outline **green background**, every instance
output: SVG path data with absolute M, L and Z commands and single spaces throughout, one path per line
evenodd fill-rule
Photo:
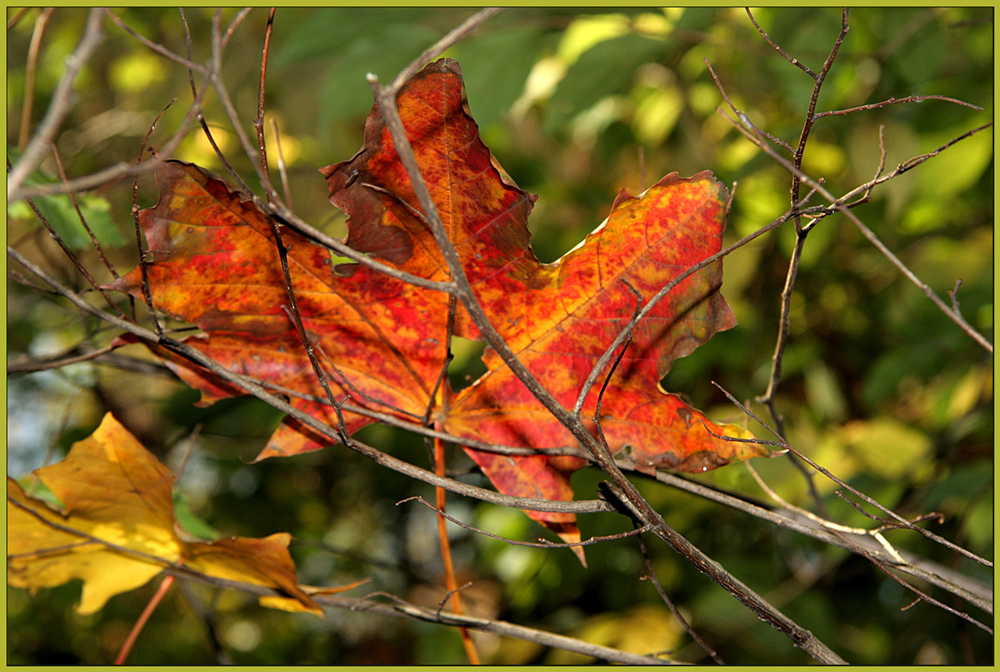
M 530 224 L 538 259 L 553 262 L 602 221 L 622 187 L 636 194 L 667 173 L 710 170 L 735 189 L 726 240 L 733 243 L 788 209 L 790 176 L 716 113 L 724 102 L 703 60 L 708 59 L 734 103 L 760 128 L 794 145 L 809 103 L 812 80 L 763 41 L 742 9 L 650 9 L 516 9 L 505 11 L 447 53 L 462 63 L 471 110 L 487 144 L 520 187 L 539 196 Z M 907 517 L 940 511 L 945 522 L 924 525 L 989 560 L 993 550 L 992 359 L 879 254 L 842 215 L 822 221 L 807 239 L 792 300 L 789 341 L 776 402 L 793 445 L 855 487 Z M 434 515 L 423 506 L 395 502 L 433 491 L 343 448 L 249 465 L 281 417 L 255 400 L 235 399 L 198 409 L 197 394 L 168 376 L 86 363 L 8 379 L 8 474 L 17 477 L 59 458 L 110 410 L 149 448 L 176 469 L 187 450 L 193 426 L 202 430 L 177 487 L 181 522 L 225 535 L 262 536 L 288 530 L 302 583 L 335 585 L 371 576 L 367 587 L 436 608 L 444 594 Z M 819 98 L 817 110 L 842 109 L 910 95 L 948 95 L 985 108 L 981 112 L 940 100 L 903 104 L 818 120 L 805 151 L 803 169 L 838 196 L 873 178 L 879 161 L 879 128 L 883 128 L 888 170 L 993 119 L 993 13 L 991 8 L 859 8 Z M 673 527 L 853 664 L 992 663 L 992 640 L 980 629 L 928 603 L 901 610 L 915 598 L 866 559 L 645 480 L 641 490 Z M 279 9 L 275 20 L 265 110 L 279 124 L 295 210 L 302 219 L 342 236 L 343 216 L 329 205 L 319 167 L 348 159 L 360 148 L 371 96 L 364 74 L 387 80 L 473 11 L 462 9 Z M 678 660 L 705 661 L 657 597 L 634 539 L 590 546 L 585 570 L 569 551 L 521 548 L 451 527 L 459 583 L 475 582 L 464 599 L 474 613 L 639 652 L 671 651 Z M 449 628 L 333 609 L 322 619 L 261 608 L 251 596 L 194 585 L 170 591 L 128 659 L 131 663 L 363 664 L 462 663 L 465 659 L 457 633 Z M 993 340 L 993 146 L 991 130 L 973 136 L 879 188 L 854 212 L 943 299 L 961 277 L 960 308 L 971 325 Z M 78 79 L 75 104 L 56 140 L 68 174 L 78 176 L 135 156 L 152 120 L 176 96 L 150 141 L 155 148 L 178 126 L 191 98 L 187 72 L 107 21 L 106 38 Z M 766 391 L 794 231 L 789 224 L 727 257 L 723 292 L 741 323 L 677 363 L 662 384 L 720 421 L 743 422 L 710 380 L 748 401 Z M 30 593 L 8 588 L 8 664 L 108 664 L 154 590 L 156 580 L 88 617 L 73 613 L 78 584 Z M 697 631 L 731 664 L 799 664 L 810 659 L 660 543 L 648 542 L 658 579 Z M 101 347 L 117 334 L 54 297 L 14 280 L 8 280 L 8 359 L 61 352 L 82 343 Z M 818 72 L 840 30 L 841 10 L 778 8 L 754 11 L 760 26 L 790 55 Z M 83 213 L 120 273 L 136 265 L 129 178 L 82 195 Z M 222 76 L 250 134 L 267 10 L 257 9 L 243 23 L 226 52 Z M 85 22 L 86 10 L 58 9 L 41 42 L 31 122 L 37 125 Z M 23 202 L 8 205 L 8 242 L 77 289 L 85 284 Z M 37 9 L 8 30 L 8 157 L 17 157 L 28 49 Z M 450 496 L 449 512 L 495 534 L 531 542 L 546 532 L 520 512 Z M 36 203 L 56 230 L 101 283 L 109 279 L 66 197 Z M 117 9 L 131 28 L 178 54 L 185 54 L 184 30 L 176 10 Z M 478 640 L 485 663 L 582 663 L 588 658 L 487 635 Z M 888 532 L 893 544 L 989 583 L 992 571 L 910 532 Z M 785 458 L 754 461 L 766 482 L 788 501 L 814 509 L 806 480 Z M 422 440 L 377 425 L 361 431 L 366 442 L 427 468 Z M 230 161 L 245 177 L 253 174 L 212 91 L 204 115 Z M 742 465 L 733 465 L 698 479 L 759 500 L 767 499 Z M 842 524 L 872 526 L 825 479 L 815 478 L 823 505 Z M 209 58 L 212 9 L 188 9 L 196 63 Z M 174 155 L 221 173 L 223 167 L 196 129 Z M 456 387 L 481 372 L 476 346 L 462 345 L 450 373 Z M 583 537 L 621 532 L 628 524 L 613 514 L 582 516 Z M 601 475 L 585 469 L 573 477 L 578 498 L 593 499 Z M 943 602 L 989 623 L 992 619 L 947 594 L 920 585 Z M 156 186 L 149 176 L 140 181 L 139 206 L 156 203 Z M 46 162 L 31 181 L 53 181 L 58 173 Z M 448 463 L 459 470 L 470 463 L 456 451 Z

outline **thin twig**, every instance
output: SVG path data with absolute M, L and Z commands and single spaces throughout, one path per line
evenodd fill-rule
M 888 575 L 905 588 L 918 595 L 918 600 L 903 608 L 904 611 L 915 605 L 918 601 L 923 600 L 967 621 L 980 628 L 992 636 L 993 630 L 968 614 L 960 611 L 941 602 L 928 595 L 914 586 L 898 577 L 891 571 L 879 560 L 874 557 L 864 549 L 859 549 L 859 552 L 872 562 Z
M 141 274 L 141 287 L 150 317 L 157 332 L 162 334 L 163 330 L 156 315 L 149 282 L 148 261 L 146 255 L 147 251 L 143 247 L 138 202 L 138 172 L 133 178 L 132 205 L 131 209 L 137 248 L 139 255 L 139 263 Z M 174 101 L 172 100 L 156 118 L 149 128 L 140 148 L 136 161 L 137 166 L 142 162 L 147 144 L 160 119 Z
M 115 660 L 115 665 L 123 665 L 135 643 L 153 612 L 173 585 L 176 579 L 174 575 L 169 574 L 164 577 L 156 591 L 131 629 Z
M 654 477 L 659 482 L 755 517 L 774 525 L 856 553 L 856 548 L 811 519 L 800 518 L 793 513 L 784 514 L 769 510 L 762 505 L 751 502 L 740 496 L 734 496 L 667 472 L 657 471 Z M 896 561 L 887 554 L 884 548 L 877 545 L 866 535 L 853 538 L 855 546 L 861 545 L 879 557 L 885 563 L 894 565 L 899 570 L 931 583 L 966 600 L 989 613 L 993 612 L 991 587 L 979 583 L 942 566 L 920 559 L 905 551 L 899 552 L 905 561 L 904 565 L 896 565 Z M 625 460 L 620 460 L 625 468 L 632 468 Z
M 27 199 L 27 203 L 38 219 L 42 224 L 52 239 L 56 242 L 67 258 L 71 261 L 73 265 L 90 284 L 95 289 L 99 292 L 109 305 L 115 308 L 119 315 L 124 316 L 104 290 L 97 282 L 86 267 L 82 264 L 77 255 L 73 253 L 55 230 L 52 225 L 41 211 L 36 205 L 32 199 Z
M 31 7 L 26 7 L 16 12 L 7 22 L 7 30 L 8 32 L 17 25 L 24 16 L 33 8 Z
M 773 42 L 766 32 L 760 27 L 748 6 L 745 10 L 749 18 L 756 29 L 763 39 L 782 56 L 786 60 L 793 65 L 799 68 L 808 75 L 815 80 L 818 76 L 813 71 L 803 64 L 797 59 L 789 56 L 780 46 Z
M 762 489 L 775 501 L 785 508 L 801 515 L 832 531 L 871 536 L 883 546 L 892 559 L 901 564 L 906 563 L 898 552 L 881 534 L 881 530 L 869 530 L 862 528 L 844 526 L 820 517 L 806 510 L 789 503 L 778 495 L 759 475 L 750 462 L 744 462 L 744 466 Z
M 313 344 L 306 331 L 294 289 L 288 261 L 288 250 L 283 241 L 280 229 L 280 225 L 276 220 L 271 220 L 272 233 L 279 256 L 285 289 L 290 308 L 290 314 L 297 333 L 317 379 L 332 406 L 338 403 L 329 385 L 327 377 L 317 358 Z
M 237 170 L 232 166 L 215 139 L 204 116 L 203 111 L 199 109 L 198 120 L 200 126 L 213 151 L 230 176 L 240 187 L 244 191 L 250 193 L 250 188 L 246 184 Z M 205 80 L 205 85 L 214 84 L 218 76 L 220 78 L 222 49 L 216 47 L 221 40 L 217 39 L 220 29 L 221 10 L 217 10 L 213 18 L 213 54 L 210 62 L 213 66 L 211 75 L 207 76 Z M 183 6 L 179 10 L 184 28 L 186 48 L 190 60 L 193 51 L 193 47 L 190 29 Z M 194 70 L 188 70 L 189 81 L 193 97 L 195 94 Z
M 79 355 L 69 356 L 65 353 L 60 353 L 56 355 L 45 357 L 25 357 L 13 360 L 8 360 L 6 366 L 7 375 L 30 373 L 59 368 L 81 362 L 91 360 L 114 350 L 116 346 L 109 345 L 104 347 L 92 350 Z M 68 352 L 76 351 L 80 346 L 73 346 Z
M 670 664 L 665 660 L 650 656 L 641 656 L 587 643 L 571 638 L 504 622 L 431 610 L 411 605 L 394 596 L 387 595 L 395 602 L 394 606 L 370 602 L 367 598 L 352 600 L 338 595 L 311 595 L 314 601 L 323 605 L 411 618 L 448 625 L 458 626 L 491 632 L 581 653 L 614 662 L 637 664 Z M 72 546 L 98 544 L 116 552 L 161 566 L 168 576 L 194 580 L 218 587 L 233 588 L 253 595 L 287 597 L 287 593 L 268 586 L 246 583 L 212 576 L 190 569 L 184 565 L 107 541 L 48 519 L 8 495 L 8 503 L 52 528 L 83 539 L 80 543 Z
M 36 20 L 27 56 L 27 61 L 25 71 L 25 78 L 24 95 L 18 139 L 18 149 L 23 151 L 28 144 L 35 93 L 35 85 L 38 56 L 43 35 L 55 8 L 50 7 L 41 10 Z
M 256 131 L 260 156 L 260 163 L 265 179 L 265 183 L 270 184 L 270 178 L 263 125 L 265 96 L 265 85 L 271 35 L 276 8 L 271 6 L 266 26 L 264 44 L 262 52 L 258 101 L 258 114 L 253 123 Z M 272 190 L 267 190 L 266 197 L 269 203 L 273 201 Z
M 208 74 L 209 68 L 192 61 L 190 53 L 186 59 L 174 53 L 160 44 L 152 41 L 138 33 L 130 27 L 118 16 L 110 9 L 106 7 L 105 12 L 117 26 L 123 29 L 135 38 L 142 44 L 156 53 L 191 70 L 197 71 L 203 74 Z
M 713 648 L 708 645 L 692 627 L 687 620 L 669 597 L 659 581 L 645 545 L 640 535 L 637 539 L 648 572 L 647 576 L 655 588 L 661 599 L 684 629 L 701 649 L 706 654 L 718 665 L 725 665 L 724 661 Z
M 422 53 L 397 75 L 386 88 L 393 99 L 402 87 L 427 63 L 435 59 L 456 43 L 475 31 L 485 21 L 499 13 L 503 9 L 494 7 L 481 10 L 451 31 Z
M 669 665 L 674 663 L 663 658 L 635 654 L 507 622 L 464 615 L 460 616 L 447 612 L 440 612 L 411 604 L 394 595 L 380 592 L 361 598 L 350 598 L 339 595 L 311 595 L 313 600 L 323 606 L 345 609 L 354 612 L 366 612 L 451 626 L 463 625 L 468 628 L 532 642 L 548 647 L 567 650 L 614 663 L 637 665 Z M 236 589 L 250 594 L 267 596 L 284 595 L 271 588 L 203 575 L 192 575 L 185 573 L 183 578 L 189 578 L 216 586 Z M 377 594 L 391 599 L 391 604 L 376 602 L 370 600 Z M 180 569 L 170 569 L 170 573 L 181 573 Z
M 939 100 L 956 104 L 973 109 L 978 111 L 982 111 L 982 107 L 957 99 L 941 95 L 921 95 L 919 96 L 909 96 L 902 98 L 891 97 L 885 101 L 839 110 L 834 110 L 816 113 L 813 117 L 817 119 L 824 117 L 846 115 L 862 111 L 867 111 L 882 108 L 891 105 L 903 103 L 920 102 L 927 100 Z
M 289 183 L 278 124 L 276 120 L 272 117 L 270 120 L 277 150 L 277 163 L 282 184 L 283 193 L 282 197 L 286 205 L 289 210 L 293 209 L 292 196 Z
M 789 264 L 784 288 L 781 297 L 781 307 L 779 321 L 779 331 L 772 360 L 772 368 L 767 389 L 759 401 L 767 405 L 770 412 L 777 425 L 779 433 L 784 436 L 783 418 L 775 406 L 775 397 L 778 385 L 781 379 L 783 356 L 788 340 L 792 297 L 801 257 L 807 233 L 801 225 L 801 216 L 796 216 L 795 223 L 797 238 Z M 843 12 L 841 29 L 819 73 L 814 73 L 803 65 L 798 64 L 814 81 L 813 88 L 808 109 L 793 156 L 793 164 L 800 172 L 802 160 L 815 119 L 815 110 L 822 87 L 849 29 L 849 9 L 845 8 Z M 798 201 L 801 183 L 799 177 L 793 172 L 791 191 L 791 200 L 793 204 Z M 759 28 L 748 7 L 747 13 L 764 39 L 784 56 L 789 57 Z M 795 60 L 789 58 L 790 62 L 797 64 Z
M 224 35 L 221 40 L 221 51 L 224 51 L 232 37 L 233 37 L 237 28 L 249 14 L 253 8 L 248 7 L 240 10 L 230 23 Z M 221 22 L 221 9 L 217 14 Z
M 456 525 L 472 532 L 508 543 L 510 545 L 552 549 L 557 548 L 574 548 L 592 545 L 606 541 L 616 540 L 638 535 L 651 530 L 651 526 L 647 525 L 620 533 L 609 535 L 592 537 L 578 542 L 557 542 L 541 539 L 537 542 L 530 542 L 512 539 L 498 535 L 492 533 L 464 522 L 452 516 L 441 509 L 431 504 L 419 496 L 412 496 L 396 502 L 396 506 L 412 501 L 417 501 L 426 506 Z
M 742 115 L 744 116 L 730 99 L 726 90 L 708 59 L 703 57 L 703 61 L 708 68 L 710 73 L 714 80 L 717 87 L 726 103 L 737 117 L 742 119 Z M 792 146 L 787 142 L 768 133 L 762 129 L 756 129 L 760 134 L 768 139 L 775 144 L 787 150 L 791 155 L 794 151 Z
M 100 242 L 88 224 L 80 208 L 74 192 L 69 191 L 68 194 L 76 212 L 79 220 L 88 234 L 94 247 L 105 266 L 116 280 L 119 276 L 113 265 L 107 257 Z M 53 144 L 53 154 L 56 162 L 60 177 L 63 182 L 67 181 L 67 177 L 57 147 Z M 115 309 L 119 310 L 117 306 L 112 304 Z
M 260 160 L 254 147 L 242 126 L 239 115 L 222 80 L 220 70 L 216 70 L 212 79 L 213 87 L 217 93 L 232 127 L 238 137 L 240 145 L 257 174 L 264 180 L 266 191 L 270 193 L 274 191 L 260 165 Z M 212 47 L 214 60 L 221 62 L 227 40 L 223 40 L 221 36 L 221 8 L 213 15 Z M 253 193 L 250 188 L 236 171 L 231 171 L 235 180 L 245 192 L 249 194 Z M 228 30 L 234 30 L 236 22 L 235 20 Z M 226 33 L 231 36 L 231 31 Z
M 684 280 L 766 233 L 779 227 L 792 218 L 795 212 L 794 208 L 783 215 L 736 242 L 690 267 L 663 286 L 622 328 L 619 333 L 597 361 L 584 383 L 574 408 L 574 412 L 582 408 L 584 400 L 619 347 L 627 340 L 637 324 L 649 314 L 662 299 Z
M 438 615 L 448 600 L 452 601 L 454 614 L 463 615 L 463 606 L 455 572 L 446 520 L 451 519 L 446 513 L 446 492 L 443 488 L 435 487 L 435 494 L 437 507 L 431 507 L 437 511 L 437 529 L 443 567 L 448 593 L 439 606 Z M 459 633 L 470 665 L 480 665 L 480 659 L 478 651 L 466 627 L 459 625 Z M 434 445 L 433 460 L 436 474 L 442 477 L 446 476 L 445 453 L 445 445 L 440 439 L 433 441 Z

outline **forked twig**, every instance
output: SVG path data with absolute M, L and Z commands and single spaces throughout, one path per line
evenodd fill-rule
M 993 126 L 993 121 L 975 128 L 953 139 L 936 149 L 903 162 L 894 170 L 852 190 L 840 198 L 836 197 L 818 181 L 810 177 L 786 158 L 781 156 L 762 139 L 763 132 L 752 123 L 746 114 L 736 110 L 737 122 L 722 114 L 734 127 L 766 154 L 781 165 L 800 181 L 813 189 L 830 203 L 814 211 L 817 214 L 843 213 L 881 253 L 915 285 L 948 317 L 988 352 L 993 353 L 993 345 L 966 321 L 942 301 L 930 287 L 923 282 L 879 240 L 875 234 L 853 213 L 852 208 L 865 200 L 850 202 L 861 194 L 870 192 L 873 187 L 912 169 L 961 141 Z M 712 74 L 721 91 L 723 85 L 712 70 Z M 804 211 L 798 214 L 806 214 L 812 211 Z
M 968 614 L 958 610 L 937 600 L 909 583 L 901 579 L 892 572 L 886 565 L 864 549 L 858 547 L 858 551 L 877 566 L 890 577 L 905 588 L 918 595 L 918 599 L 901 610 L 905 610 L 910 608 L 920 601 L 925 601 L 967 621 L 991 635 L 993 634 L 993 629 L 982 623 Z M 833 532 L 841 536 L 839 532 L 835 531 Z
M 822 211 L 828 213 L 841 213 L 850 220 L 873 245 L 913 284 L 917 287 L 949 318 L 982 347 L 992 354 L 994 346 L 986 338 L 941 300 L 933 290 L 910 270 L 853 212 L 850 201 L 860 193 L 869 192 L 874 185 L 883 183 L 919 165 L 960 141 L 985 130 L 993 126 L 993 121 L 964 133 L 938 148 L 902 163 L 893 171 L 852 190 L 838 199 L 819 182 L 811 178 L 775 152 L 755 134 L 756 127 L 752 126 L 746 116 L 741 114 L 739 124 L 729 120 L 741 133 L 768 155 L 811 187 L 828 201 L 830 205 L 822 206 Z

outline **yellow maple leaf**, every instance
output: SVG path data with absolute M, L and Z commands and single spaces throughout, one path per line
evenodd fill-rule
M 169 566 L 180 566 L 212 577 L 276 588 L 288 597 L 261 598 L 262 604 L 291 611 L 308 611 L 321 616 L 322 609 L 308 593 L 339 592 L 358 584 L 328 590 L 298 586 L 294 564 L 287 549 L 291 536 L 283 532 L 262 539 L 230 538 L 207 543 L 185 541 L 175 518 L 172 497 L 174 475 L 108 413 L 92 436 L 75 444 L 64 461 L 35 470 L 35 474 L 64 505 L 59 511 L 27 495 L 13 478 L 7 478 L 8 502 L 7 508 L 8 584 L 33 590 L 60 585 L 74 579 L 83 579 L 83 591 L 77 611 L 85 614 L 99 611 L 112 596 L 141 586 Z

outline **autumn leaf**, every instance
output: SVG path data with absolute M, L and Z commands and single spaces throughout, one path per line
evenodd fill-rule
M 309 595 L 347 589 L 358 584 L 332 589 L 299 587 L 288 547 L 291 536 L 283 532 L 261 539 L 229 538 L 210 543 L 192 542 L 175 521 L 172 496 L 174 475 L 148 451 L 109 413 L 91 436 L 75 444 L 64 460 L 33 472 L 63 504 L 60 511 L 26 494 L 14 479 L 7 477 L 7 526 L 8 584 L 34 591 L 80 578 L 84 584 L 77 611 L 86 614 L 99 611 L 112 596 L 140 587 L 169 566 L 178 564 L 207 576 L 274 588 L 289 596 L 261 598 L 262 604 L 291 611 L 308 611 L 322 616 L 322 609 Z
M 541 264 L 531 251 L 527 221 L 535 197 L 517 188 L 485 146 L 467 109 L 459 64 L 444 59 L 427 67 L 404 88 L 396 102 L 419 166 L 478 301 L 511 349 L 560 404 L 572 409 L 594 365 L 631 318 L 641 298 L 647 300 L 671 280 L 721 248 L 727 193 L 708 172 L 684 180 L 669 174 L 637 200 L 623 191 L 615 201 L 609 219 L 582 244 L 554 264 Z M 606 392 L 600 426 L 613 449 L 630 446 L 638 469 L 651 472 L 658 467 L 694 473 L 766 453 L 759 445 L 718 439 L 712 434 L 749 439 L 751 434 L 734 426 L 720 427 L 656 387 L 675 359 L 689 354 L 718 331 L 735 326 L 735 319 L 720 293 L 722 266 L 719 261 L 680 283 L 637 327 Z M 350 215 L 348 243 L 416 275 L 449 280 L 444 260 L 427 226 L 413 213 L 419 206 L 382 117 L 374 109 L 366 127 L 365 148 L 350 161 L 325 168 L 332 202 Z M 437 416 L 448 433 L 504 445 L 549 448 L 577 443 L 492 350 L 486 351 L 487 374 L 453 398 L 444 414 Z M 580 460 L 544 456 L 512 457 L 466 449 L 499 490 L 515 495 L 570 500 L 569 474 L 581 465 Z M 552 527 L 573 523 L 569 514 L 528 512 Z M 455 332 L 470 339 L 480 335 L 463 310 Z M 582 410 L 588 419 L 596 411 L 599 384 L 589 392 Z
M 635 313 L 663 287 L 719 249 L 725 222 L 726 189 L 706 171 L 686 180 L 669 174 L 637 199 L 622 192 L 613 204 L 608 220 L 575 249 L 554 264 L 540 264 L 531 250 L 527 222 L 535 197 L 517 188 L 483 143 L 467 108 L 459 64 L 446 59 L 429 65 L 404 86 L 396 101 L 420 168 L 477 299 L 513 352 L 560 404 L 572 409 L 595 365 Z M 578 445 L 491 348 L 484 355 L 488 373 L 458 393 L 440 382 L 448 357 L 448 295 L 404 283 L 357 264 L 331 265 L 329 252 L 284 227 L 293 283 L 309 338 L 319 353 L 338 399 L 415 422 L 430 419 L 436 427 L 462 438 L 533 449 Z M 231 369 L 286 389 L 323 398 L 290 317 L 271 220 L 245 195 L 191 164 L 164 162 L 156 172 L 162 195 L 157 206 L 140 214 L 153 262 L 147 268 L 154 307 L 201 328 L 206 334 L 186 341 Z M 629 448 L 638 469 L 699 472 L 767 452 L 761 445 L 722 439 L 751 437 L 734 425 L 716 425 L 657 385 L 675 361 L 736 322 L 721 294 L 722 268 L 719 260 L 678 283 L 636 327 L 604 392 L 600 425 L 613 452 Z M 376 107 L 368 118 L 363 149 L 352 160 L 324 168 L 333 203 L 349 214 L 347 244 L 405 272 L 433 280 L 451 280 L 441 252 L 422 217 L 415 195 Z M 587 462 L 576 457 L 509 456 L 465 448 L 500 492 L 554 500 L 573 499 L 568 476 Z M 278 430 L 261 457 L 315 450 L 329 443 L 292 423 Z M 241 392 L 191 363 L 175 358 L 169 363 L 209 401 Z M 568 540 L 580 540 L 573 514 L 527 512 Z M 585 397 L 582 418 L 591 419 L 611 368 L 610 362 Z M 335 426 L 330 407 L 293 396 L 296 406 Z M 456 336 L 482 338 L 463 307 L 453 323 Z M 142 298 L 140 268 L 110 286 Z M 371 421 L 361 414 L 347 414 L 349 432 Z
M 268 383 L 324 399 L 324 393 L 306 357 L 290 314 L 279 257 L 269 219 L 247 197 L 195 166 L 169 160 L 156 171 L 162 195 L 156 208 L 143 211 L 140 216 L 155 263 L 148 267 L 155 308 L 202 327 L 207 337 L 187 340 L 189 344 L 225 366 Z M 333 268 L 329 252 L 286 228 L 282 233 L 298 301 L 310 337 L 327 366 L 333 391 L 339 396 L 350 393 L 355 404 L 379 411 L 391 410 L 411 420 L 422 417 L 430 405 L 432 391 L 447 356 L 445 324 L 434 317 L 447 309 L 444 293 L 426 291 L 359 266 Z M 297 454 L 329 443 L 300 426 L 281 429 L 261 456 Z M 175 358 L 167 362 L 187 382 L 207 395 L 206 402 L 241 392 L 185 361 Z M 337 419 L 331 407 L 295 397 L 292 404 L 336 427 Z M 108 287 L 141 296 L 141 273 L 137 269 Z M 348 430 L 352 432 L 371 421 L 363 416 L 345 412 Z

